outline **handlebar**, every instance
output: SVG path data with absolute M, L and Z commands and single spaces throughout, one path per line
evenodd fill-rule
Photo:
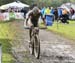
M 47 29 L 47 27 L 37 27 L 40 29 Z M 26 29 L 30 29 L 30 27 L 26 27 L 28 26 L 24 27 Z
M 30 29 L 31 28 L 27 26 L 23 27 L 26 29 Z

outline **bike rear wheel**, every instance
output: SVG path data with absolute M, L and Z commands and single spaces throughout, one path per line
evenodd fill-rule
M 32 37 L 31 42 L 29 44 L 29 50 L 31 55 L 34 55 L 34 37 Z

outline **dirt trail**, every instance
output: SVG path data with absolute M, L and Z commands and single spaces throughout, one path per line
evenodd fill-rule
M 16 31 L 15 29 L 16 33 L 15 38 L 12 45 L 13 45 L 12 50 L 13 54 L 15 58 L 15 63 L 75 63 L 75 49 L 74 51 L 75 47 L 75 44 L 73 43 L 71 43 L 71 41 L 64 38 L 60 36 L 56 35 L 51 32 L 44 30 L 40 30 L 40 37 L 41 41 L 40 39 L 41 43 L 41 55 L 39 60 L 37 59 L 35 59 L 35 57 L 29 54 L 28 42 L 29 40 L 28 34 L 28 30 L 25 30 L 23 25 L 23 21 L 18 21 L 20 22 L 13 22 L 11 26 L 15 27 Z

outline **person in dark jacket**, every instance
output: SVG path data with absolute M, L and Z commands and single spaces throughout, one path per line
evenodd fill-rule
M 70 11 L 71 15 L 74 15 L 75 12 L 73 8 L 71 8 Z
M 20 11 L 23 13 L 24 13 L 24 19 L 26 16 L 27 10 L 24 8 Z
M 54 10 L 55 21 L 56 20 L 58 19 L 58 11 L 56 7 Z
M 62 12 L 62 20 L 61 18 L 62 23 L 66 23 L 69 24 L 68 19 L 68 11 L 65 9 L 63 9 Z

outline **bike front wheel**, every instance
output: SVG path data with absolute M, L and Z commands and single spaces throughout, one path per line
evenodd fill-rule
M 35 37 L 34 40 L 34 54 L 37 59 L 39 59 L 40 55 L 40 41 L 38 37 Z

